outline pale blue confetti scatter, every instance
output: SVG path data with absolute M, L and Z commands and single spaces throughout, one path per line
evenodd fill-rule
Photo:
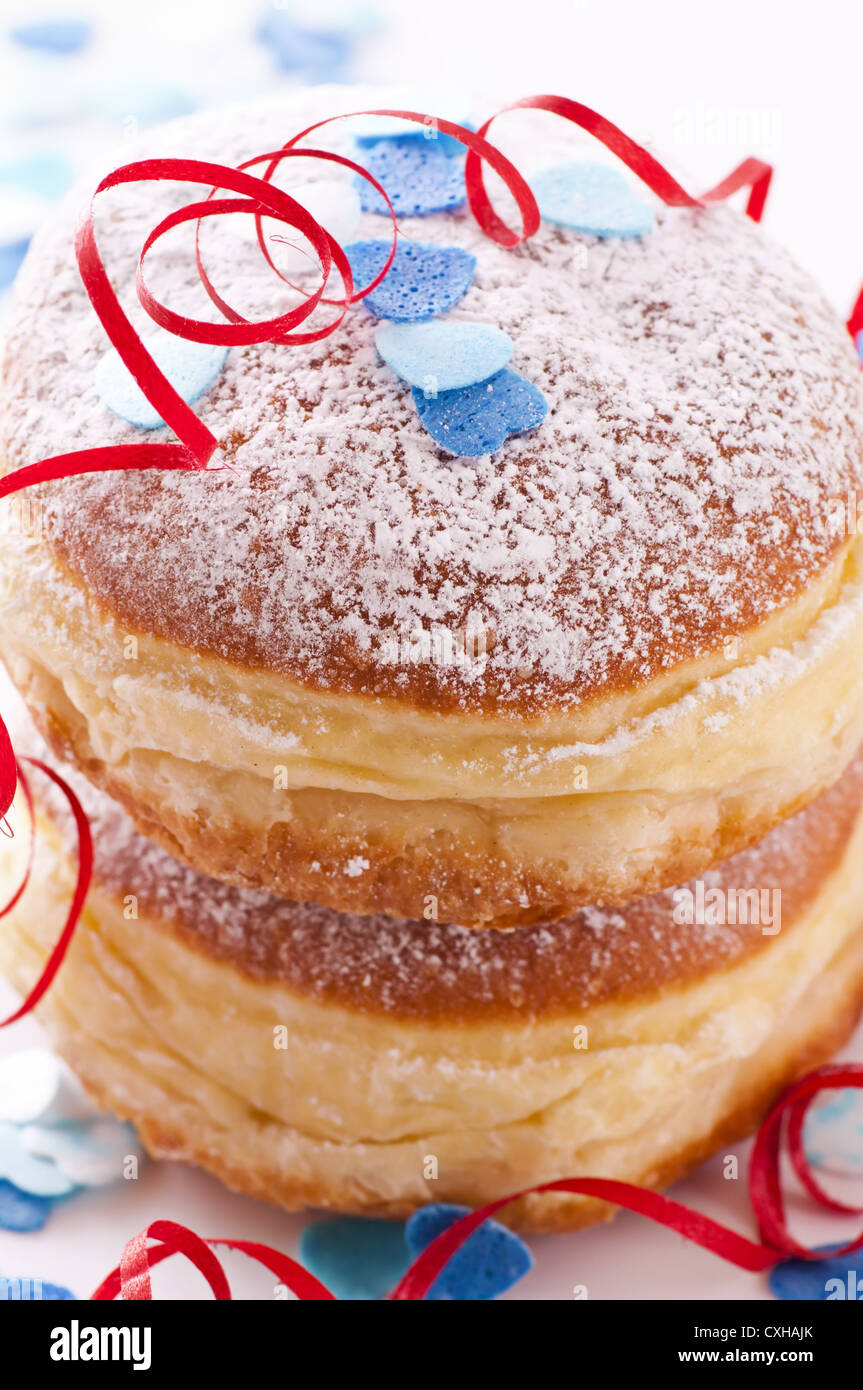
M 465 388 L 428 396 L 421 390 L 414 388 L 413 397 L 422 424 L 440 446 L 458 456 L 472 458 L 484 456 L 499 449 L 509 435 L 524 432 L 541 423 L 547 412 L 547 401 L 538 388 L 510 370 L 505 369 L 490 380 Z
M 73 19 L 59 20 L 17 25 L 10 30 L 10 38 L 20 46 L 44 52 L 65 56 L 80 52 L 89 44 L 93 35 L 92 27 L 87 21 Z
M 140 1162 L 143 1156 L 136 1134 L 131 1125 L 120 1123 L 112 1119 L 97 1119 L 86 1123 L 77 1122 L 48 1125 L 27 1125 L 21 1131 L 21 1142 L 29 1152 L 53 1162 L 67 1178 L 82 1187 L 94 1187 L 112 1184 L 123 1177 L 123 1166 L 130 1156 Z
M 388 366 L 412 386 L 422 388 L 426 394 L 448 392 L 489 380 L 503 368 L 512 356 L 513 342 L 503 330 L 489 324 L 436 320 L 416 323 L 381 322 L 375 333 L 376 348 Z
M 580 232 L 603 238 L 629 238 L 643 236 L 651 231 L 655 220 L 652 208 L 635 195 L 624 176 L 616 169 L 603 164 L 580 162 L 555 166 L 535 174 L 529 181 L 544 220 L 570 227 Z
M 191 342 L 166 333 L 158 333 L 145 339 L 144 344 L 160 368 L 185 401 L 190 404 L 200 398 L 216 381 L 224 365 L 228 348 Z M 95 370 L 96 389 L 104 405 L 116 415 L 141 429 L 151 429 L 163 425 L 163 421 L 140 389 L 115 349 L 110 349 L 101 359 Z
M 362 161 L 366 169 L 386 190 L 397 216 L 418 216 L 460 208 L 466 202 L 463 161 L 448 157 L 438 140 L 419 141 L 410 136 L 373 142 L 365 153 Z M 365 179 L 357 174 L 356 181 L 364 211 L 389 216 L 389 211 L 383 199 Z
M 22 190 L 40 197 L 52 199 L 62 196 L 73 183 L 73 172 L 70 164 L 63 156 L 49 153 L 40 153 L 0 162 L 0 186 Z
M 427 1300 L 485 1301 L 495 1298 L 511 1287 L 530 1271 L 534 1262 L 529 1248 L 516 1234 L 498 1222 L 486 1220 L 451 1258 L 426 1295 Z M 413 1255 L 417 1256 L 435 1239 L 459 1219 L 469 1213 L 469 1208 L 447 1203 L 435 1203 L 420 1209 L 409 1219 L 405 1231 L 407 1243 Z
M 356 1217 L 339 1217 L 315 1223 L 306 1227 L 300 1239 L 300 1260 L 338 1299 L 354 1301 L 382 1299 L 393 1289 L 410 1263 L 410 1254 L 406 1243 L 403 1224 Z
M 283 9 L 273 7 L 261 18 L 255 31 L 255 37 L 272 51 L 279 67 L 283 72 L 299 75 L 311 83 L 336 81 L 348 68 L 353 46 L 350 36 L 337 30 L 312 28 L 298 23 Z
M 22 1142 L 20 1130 L 15 1126 L 2 1123 L 0 1127 L 0 1176 L 24 1192 L 37 1196 L 52 1197 L 63 1196 L 74 1190 L 77 1184 L 69 1178 L 52 1162 L 44 1160 L 30 1153 Z
M 378 317 L 400 322 L 422 321 L 444 313 L 461 299 L 471 284 L 476 266 L 475 257 L 458 247 L 418 243 L 399 240 L 394 261 L 381 284 L 361 302 Z M 391 243 L 383 240 L 367 240 L 345 246 L 357 289 L 369 284 L 385 265 L 391 249 Z

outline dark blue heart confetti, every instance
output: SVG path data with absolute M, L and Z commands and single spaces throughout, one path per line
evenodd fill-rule
M 424 320 L 444 313 L 461 299 L 471 284 L 476 266 L 475 257 L 461 248 L 409 242 L 400 239 L 393 263 L 381 284 L 361 302 L 377 317 L 403 322 Z M 356 286 L 361 287 L 371 282 L 386 263 L 392 243 L 382 240 L 367 240 L 348 245 L 345 249 L 349 259 Z
M 509 435 L 533 428 L 543 420 L 547 412 L 547 403 L 541 391 L 516 373 L 506 367 L 488 380 L 456 390 L 440 392 L 437 396 L 426 396 L 422 389 L 413 388 L 413 396 L 421 422 L 437 443 L 452 453 L 464 457 L 479 457 L 493 452 L 501 446 Z
M 769 1277 L 770 1288 L 776 1297 L 786 1301 L 863 1301 L 863 1251 L 859 1250 L 849 1255 L 829 1257 L 838 1246 L 833 1245 L 821 1248 L 826 1257 L 818 1261 L 791 1259 L 776 1265 L 771 1271 Z
M 0 1229 L 18 1232 L 29 1232 L 39 1230 L 43 1227 L 51 1211 L 53 1204 L 49 1198 L 24 1192 L 5 1179 L 0 1179 Z
M 533 1258 L 529 1249 L 521 1239 L 506 1227 L 492 1220 L 486 1220 L 451 1258 L 446 1268 L 438 1277 L 426 1295 L 426 1300 L 486 1301 L 499 1296 L 526 1275 L 533 1266 Z M 414 1256 L 420 1254 L 435 1238 L 469 1212 L 470 1208 L 446 1203 L 436 1203 L 420 1209 L 409 1219 L 405 1231 L 408 1247 Z
M 397 216 L 416 216 L 451 210 L 462 206 L 466 200 L 463 161 L 448 157 L 437 140 L 417 140 L 409 135 L 398 138 L 379 140 L 369 146 L 363 161 L 366 168 L 383 186 L 391 200 Z M 388 216 L 388 209 L 382 198 L 366 180 L 357 175 L 356 180 L 364 211 Z
M 315 1223 L 305 1228 L 300 1239 L 300 1260 L 341 1300 L 375 1300 L 385 1297 L 395 1286 L 411 1262 L 402 1224 L 358 1217 L 340 1217 Z

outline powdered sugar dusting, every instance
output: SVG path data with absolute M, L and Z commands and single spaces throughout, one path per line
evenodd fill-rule
M 738 633 L 796 595 L 833 555 L 839 539 L 824 523 L 824 504 L 860 483 L 863 406 L 854 354 L 844 329 L 809 278 L 737 211 L 719 208 L 703 212 L 659 209 L 655 231 L 643 240 L 601 242 L 549 226 L 517 251 L 504 251 L 481 235 L 467 212 L 403 221 L 404 236 L 462 246 L 478 258 L 475 283 L 449 317 L 496 324 L 516 343 L 512 366 L 541 388 L 551 407 L 543 425 L 482 460 L 455 460 L 438 449 L 419 423 L 407 388 L 376 357 L 371 316 L 357 306 L 336 335 L 309 347 L 262 346 L 237 350 L 198 410 L 242 475 L 99 477 L 52 486 L 48 522 L 53 540 L 69 563 L 129 626 L 324 687 L 417 698 L 443 707 L 521 709 L 574 704 L 610 688 L 639 682 Z M 21 278 L 2 365 L 7 407 L 0 440 L 12 467 L 72 447 L 141 438 L 98 404 L 92 375 L 105 341 L 77 280 L 68 221 L 43 235 Z M 310 120 L 382 95 L 322 92 L 177 124 L 147 138 L 150 151 L 215 157 L 229 163 L 273 146 Z M 98 215 L 100 245 L 130 307 L 135 259 L 146 231 L 189 191 L 147 189 L 117 197 Z M 244 240 L 227 231 L 207 241 L 207 270 L 232 304 L 260 318 L 278 312 L 283 302 Z M 177 245 L 158 258 L 153 285 L 171 307 L 202 312 L 189 247 Z M 455 662 L 399 659 L 413 633 L 482 631 L 482 659 Z M 384 219 L 366 217 L 359 236 L 387 235 Z M 527 169 L 541 157 L 530 144 L 510 151 Z

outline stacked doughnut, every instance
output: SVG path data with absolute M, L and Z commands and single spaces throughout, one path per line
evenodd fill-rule
M 485 239 L 465 208 L 399 219 L 404 239 L 461 248 L 477 261 L 473 281 L 447 319 L 498 327 L 513 343 L 512 365 L 546 397 L 546 419 L 482 457 L 456 457 L 427 432 L 408 388 L 376 350 L 374 315 L 358 305 L 323 342 L 236 349 L 195 409 L 219 438 L 224 472 L 80 476 L 42 489 L 38 528 L 9 528 L 0 557 L 0 651 L 42 735 L 82 799 L 95 829 L 96 874 L 71 952 L 41 1009 L 57 1045 L 101 1104 L 136 1122 L 151 1151 L 201 1163 L 233 1186 L 280 1203 L 399 1215 L 433 1199 L 478 1204 L 530 1184 L 580 1173 L 662 1185 L 750 1130 L 785 1082 L 841 1045 L 863 1004 L 863 922 L 856 868 L 863 842 L 863 557 L 851 506 L 863 476 L 863 394 L 850 338 L 807 276 L 738 211 L 659 209 L 643 236 L 597 238 L 550 221 L 514 252 Z M 105 339 L 77 278 L 69 216 L 41 235 L 22 272 L 5 347 L 0 442 L 5 470 L 86 444 L 140 441 L 142 431 L 106 410 L 96 388 Z M 316 92 L 151 132 L 148 152 L 238 163 L 327 114 L 381 104 L 381 93 Z M 74 873 L 74 838 L 55 799 L 38 786 L 37 874 L 0 934 L 0 964 L 21 989 L 33 980 L 61 921 Z M 135 261 L 149 229 L 189 191 L 159 188 L 111 202 L 96 227 L 107 267 L 142 335 L 153 329 L 133 306 Z M 207 246 L 209 275 L 249 317 L 272 317 L 274 293 L 247 243 L 226 232 Z M 594 1200 L 548 1194 L 523 1200 L 512 1219 L 533 1230 L 580 1225 L 608 1213 Z M 195 257 L 176 247 L 159 264 L 163 300 L 197 313 Z M 387 236 L 382 219 L 367 211 L 357 236 Z M 5 879 L 27 845 L 2 841 Z M 515 162 L 530 168 L 531 130 Z

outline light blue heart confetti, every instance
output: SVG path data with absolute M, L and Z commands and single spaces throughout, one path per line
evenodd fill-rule
M 74 1190 L 76 1184 L 57 1168 L 55 1164 L 33 1155 L 26 1149 L 21 1140 L 21 1131 L 16 1127 L 0 1123 L 0 1177 L 5 1179 L 24 1192 L 35 1196 L 52 1197 L 63 1196 Z
M 471 284 L 476 266 L 475 256 L 457 247 L 417 243 L 399 240 L 393 263 L 381 284 L 361 302 L 377 317 L 399 322 L 422 321 L 444 313 L 461 299 Z M 350 262 L 356 288 L 369 284 L 385 265 L 392 243 L 381 240 L 366 240 L 344 247 Z
M 409 136 L 374 142 L 364 154 L 362 163 L 385 189 L 392 202 L 396 215 L 401 217 L 416 216 L 451 210 L 463 206 L 466 200 L 463 161 L 449 157 L 441 147 L 441 141 L 419 141 Z M 357 175 L 356 180 L 364 211 L 389 216 L 389 211 L 383 199 L 366 180 Z
M 843 1175 L 858 1176 L 863 1174 L 863 1090 L 853 1087 L 843 1087 L 827 1093 L 815 1101 L 808 1111 L 804 1128 L 803 1141 L 805 1154 L 812 1165 Z
M 546 169 L 533 176 L 530 183 L 544 220 L 563 225 L 600 238 L 627 238 L 643 236 L 652 230 L 655 218 L 652 208 L 634 194 L 624 176 L 616 169 L 603 164 L 584 162 L 574 162 Z
M 193 343 L 166 333 L 152 334 L 144 340 L 144 345 L 174 387 L 187 403 L 191 404 L 203 395 L 217 379 L 224 365 L 228 351 L 227 347 Z M 117 352 L 111 348 L 102 358 L 95 371 L 95 385 L 103 404 L 116 415 L 139 428 L 152 429 L 164 423 L 138 386 Z
M 385 1297 L 395 1286 L 411 1262 L 403 1224 L 355 1217 L 340 1217 L 315 1223 L 305 1228 L 300 1239 L 300 1260 L 340 1300 L 373 1300 Z
M 0 1179 L 0 1229 L 18 1232 L 30 1232 L 42 1229 L 54 1205 L 49 1199 L 23 1191 L 5 1179 Z
M 92 27 L 87 21 L 70 19 L 20 25 L 10 29 L 10 38 L 20 46 L 65 56 L 80 52 L 88 45 L 92 37 Z
M 439 445 L 456 455 L 473 458 L 492 453 L 501 446 L 509 435 L 523 432 L 541 423 L 547 412 L 547 402 L 539 389 L 514 372 L 505 369 L 488 381 L 465 388 L 441 393 L 435 397 L 413 388 L 414 401 L 422 424 Z
M 77 1301 L 75 1295 L 67 1288 L 32 1277 L 16 1278 L 0 1276 L 0 1300 L 17 1301 Z
M 859 359 L 863 364 L 863 328 L 857 332 L 855 339 L 855 345 Z
M 769 1273 L 769 1284 L 775 1297 L 788 1301 L 863 1301 L 863 1251 L 859 1250 L 848 1255 L 829 1257 L 838 1247 L 833 1245 L 820 1248 L 825 1258 L 817 1261 L 792 1259 L 778 1264 Z
M 69 1123 L 50 1126 L 40 1125 L 26 1125 L 20 1132 L 22 1145 L 29 1153 L 52 1162 L 74 1184 L 85 1188 L 108 1185 L 122 1178 L 125 1163 L 130 1156 L 140 1163 L 143 1154 L 133 1127 L 108 1119 L 102 1119 L 87 1123 Z
M 451 391 L 488 380 L 502 369 L 512 356 L 513 344 L 508 335 L 495 326 L 477 323 L 439 321 L 404 323 L 385 321 L 376 328 L 375 341 L 378 351 L 388 366 L 404 380 L 430 394 Z
M 495 1298 L 511 1287 L 532 1269 L 534 1263 L 532 1254 L 524 1242 L 506 1227 L 492 1220 L 486 1220 L 451 1258 L 426 1295 L 427 1300 L 485 1301 Z M 405 1229 L 406 1240 L 412 1255 L 417 1256 L 440 1234 L 469 1212 L 470 1208 L 446 1203 L 435 1203 L 420 1209 L 410 1218 Z

